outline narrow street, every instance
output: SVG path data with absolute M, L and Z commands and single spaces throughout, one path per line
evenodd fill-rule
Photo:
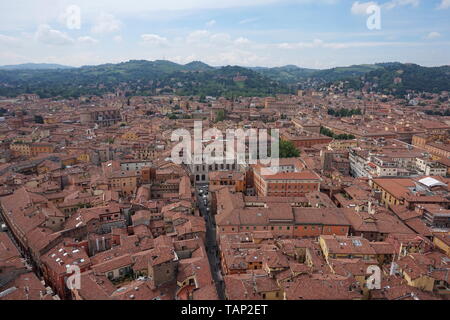
M 196 192 L 198 206 L 202 216 L 204 217 L 206 224 L 206 242 L 205 244 L 208 257 L 213 278 L 216 285 L 218 295 L 221 300 L 225 300 L 224 286 L 221 268 L 219 253 L 216 236 L 216 230 L 214 218 L 208 210 L 209 203 L 205 204 L 205 199 L 199 192 L 201 188 L 197 187 Z
M 38 272 L 33 267 L 33 265 L 29 257 L 25 253 L 17 242 L 15 238 L 11 232 L 7 227 L 6 230 L 0 230 L 0 232 L 2 232 L 6 233 L 11 241 L 17 249 L 21 255 L 24 260 L 25 266 L 31 271 L 35 273 L 37 277 L 41 280 L 43 280 Z M 0 226 L 5 223 L 2 217 L 2 213 L 0 213 Z

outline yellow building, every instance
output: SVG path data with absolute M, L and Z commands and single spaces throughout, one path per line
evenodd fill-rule
M 77 157 L 77 161 L 79 162 L 83 162 L 87 163 L 90 162 L 90 155 L 87 153 L 83 153 L 85 152 L 78 154 Z
M 128 196 L 134 194 L 137 188 L 138 180 L 137 174 L 133 171 L 118 171 L 110 174 L 109 179 L 109 185 L 111 190 L 119 192 L 122 196 Z
M 47 124 L 53 124 L 57 122 L 55 117 L 47 116 L 49 117 L 44 117 L 44 123 Z
M 440 234 L 435 236 L 433 240 L 433 243 L 449 257 L 450 257 L 450 234 Z
M 358 140 L 333 140 L 328 146 L 328 150 L 336 150 L 334 151 L 340 150 L 344 150 L 357 147 L 358 142 L 356 141 Z
M 213 171 L 209 173 L 209 181 L 211 186 L 234 186 L 234 191 L 239 192 L 245 192 L 245 175 L 239 172 L 225 171 Z
M 135 141 L 139 139 L 138 134 L 137 136 L 136 132 L 132 131 L 129 131 L 127 132 L 120 137 L 124 140 L 131 141 Z
M 322 250 L 323 254 L 327 261 L 331 258 L 334 259 L 360 259 L 366 261 L 377 261 L 377 254 L 375 250 L 367 239 L 360 237 L 337 236 L 335 235 L 321 235 L 319 238 L 319 244 Z
M 31 147 L 29 143 L 17 142 L 10 144 L 10 149 L 12 152 L 14 156 L 31 156 L 32 152 L 31 151 Z
M 425 291 L 430 291 L 431 293 L 434 289 L 434 285 L 435 279 L 426 275 L 415 276 L 414 274 L 410 274 L 407 270 L 403 270 L 403 276 L 405 280 L 406 280 L 408 285 Z
M 30 147 L 31 151 L 31 155 L 35 156 L 40 154 L 51 153 L 54 151 L 54 147 L 52 144 L 44 143 L 32 143 Z
M 404 204 L 404 200 L 409 189 L 407 188 L 414 188 L 415 184 L 413 180 L 409 179 L 374 179 L 371 181 L 373 189 L 381 192 L 381 201 L 386 207 L 390 205 L 400 205 Z

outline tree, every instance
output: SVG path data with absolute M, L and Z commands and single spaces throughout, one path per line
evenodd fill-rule
M 336 134 L 332 131 L 324 127 L 321 127 L 320 132 L 322 134 L 328 136 L 337 140 L 354 140 L 356 137 L 354 135 L 350 134 Z
M 34 120 L 34 122 L 40 124 L 44 124 L 44 121 L 43 117 L 39 115 L 35 115 Z
M 280 143 L 279 157 L 282 158 L 292 158 L 301 156 L 299 151 L 291 141 L 289 141 L 281 140 Z
M 224 110 L 219 110 L 218 112 L 217 110 L 216 117 L 217 115 L 216 122 L 220 122 L 225 120 L 225 114 Z
M 113 137 L 109 137 L 104 141 L 109 144 L 114 144 L 115 140 Z

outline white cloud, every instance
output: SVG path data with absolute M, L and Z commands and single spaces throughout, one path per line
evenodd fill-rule
M 425 38 L 430 40 L 440 38 L 442 35 L 438 32 L 431 32 L 426 36 L 427 37 Z
M 37 32 L 35 34 L 35 40 L 42 43 L 50 45 L 69 45 L 74 43 L 74 40 L 71 38 L 65 33 L 58 30 L 52 29 L 49 25 L 43 24 L 41 24 L 38 28 Z
M 78 42 L 82 43 L 83 44 L 94 44 L 98 43 L 98 40 L 95 39 L 89 36 L 82 36 L 77 38 Z
M 438 5 L 438 9 L 446 9 L 450 8 L 450 0 L 441 0 L 441 2 L 439 6 Z
M 229 44 L 231 41 L 231 37 L 229 34 L 225 33 L 219 33 L 215 34 L 212 34 L 208 40 L 216 44 L 223 45 Z
M 375 5 L 380 6 L 377 2 L 374 1 L 362 2 L 357 1 L 352 4 L 351 10 L 352 14 L 357 15 L 367 15 L 370 13 L 367 13 L 367 8 L 373 5 Z M 392 9 L 396 7 L 407 6 L 411 6 L 415 7 L 419 6 L 420 2 L 420 0 L 391 0 L 381 5 L 384 8 L 388 9 Z M 446 1 L 450 1 L 450 0 L 443 0 Z
M 340 49 L 359 48 L 368 47 L 403 47 L 412 46 L 423 45 L 423 43 L 394 42 L 379 42 L 375 41 L 371 42 L 326 42 L 320 39 L 315 39 L 310 42 L 286 43 L 281 43 L 274 46 L 280 49 L 313 49 L 311 48 Z
M 123 40 L 122 36 L 118 35 L 116 36 L 114 36 L 113 40 L 117 43 L 121 43 Z
M 277 45 L 278 48 L 283 49 L 293 49 L 312 48 L 323 47 L 324 45 L 324 41 L 320 39 L 315 39 L 311 42 L 307 42 L 289 43 L 281 43 Z
M 354 2 L 351 8 L 351 10 L 352 14 L 357 15 L 367 15 L 367 8 L 368 8 L 373 5 L 378 5 L 377 2 L 372 1 L 359 3 L 361 2 L 357 1 L 355 2 Z
M 56 21 L 65 25 L 66 10 L 69 5 L 75 4 L 81 8 L 82 22 L 83 29 L 86 25 L 91 26 L 95 21 L 98 14 L 105 11 L 113 15 L 123 21 L 128 18 L 137 19 L 148 19 L 153 17 L 157 19 L 170 19 L 170 17 L 183 15 L 191 13 L 197 10 L 217 10 L 229 8 L 252 7 L 259 7 L 267 5 L 290 3 L 301 4 L 319 2 L 325 4 L 337 3 L 337 0 L 223 0 L 219 1 L 203 0 L 171 0 L 157 1 L 129 0 L 125 1 L 121 0 L 43 0 L 39 1 L 25 0 L 18 0 L 10 1 L 4 0 L 0 2 L 0 29 L 3 32 L 16 30 L 18 28 L 30 28 L 42 23 L 53 25 Z
M 235 39 L 228 33 L 212 33 L 206 30 L 196 30 L 198 31 L 191 32 L 185 39 L 186 44 L 196 47 L 207 48 L 216 48 L 224 50 L 240 47 L 253 43 L 248 39 L 244 37 L 239 37 Z
M 134 14 L 146 12 L 174 11 L 187 10 L 199 10 L 218 9 L 262 6 L 280 3 L 293 2 L 302 4 L 305 3 L 316 3 L 331 4 L 336 3 L 336 0 L 225 0 L 218 1 L 204 0 L 174 0 L 154 1 L 132 0 L 122 1 L 124 0 L 98 0 L 94 1 L 90 0 L 78 0 L 71 2 L 75 2 L 84 10 L 101 11 L 108 7 L 108 11 L 114 14 Z
M 239 24 L 246 24 L 258 21 L 260 19 L 258 18 L 247 18 L 249 19 L 244 19 L 240 21 L 239 20 Z
M 92 28 L 92 32 L 98 34 L 112 33 L 120 31 L 122 25 L 121 21 L 117 19 L 114 15 L 107 13 L 101 13 L 96 19 L 94 26 Z
M 17 54 L 13 52 L 3 51 L 4 50 L 0 51 L 0 61 L 1 61 L 0 65 L 16 64 L 23 63 L 28 63 L 30 60 L 30 58 L 22 55 Z
M 388 9 L 392 9 L 396 7 L 405 6 L 409 5 L 415 7 L 419 6 L 420 2 L 420 0 L 393 0 L 383 5 Z
M 260 56 L 252 52 L 240 50 L 229 50 L 231 51 L 220 52 L 219 54 L 205 58 L 208 63 L 214 65 L 233 65 L 248 66 L 265 65 L 268 61 L 267 57 Z
M 8 45 L 16 45 L 20 42 L 18 38 L 4 35 L 0 34 L 0 43 Z
M 234 42 L 234 44 L 239 45 L 245 45 L 250 43 L 250 40 L 246 38 L 242 37 L 237 38 Z
M 211 27 L 215 25 L 216 24 L 216 20 L 211 20 L 207 22 L 206 25 L 206 26 Z
M 145 34 L 141 35 L 142 42 L 144 43 L 156 46 L 164 46 L 168 45 L 168 39 L 155 34 Z
M 194 31 L 187 35 L 186 42 L 190 44 L 195 44 L 204 43 L 209 38 L 211 34 L 209 31 L 205 30 L 196 30 L 198 31 Z

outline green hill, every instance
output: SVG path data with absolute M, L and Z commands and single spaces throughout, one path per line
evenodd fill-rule
M 388 63 L 381 63 L 376 65 L 378 69 L 369 72 L 360 77 L 349 78 L 348 87 L 355 89 L 365 88 L 373 91 L 402 96 L 410 92 L 420 92 L 439 93 L 443 91 L 450 91 L 450 66 L 434 67 L 425 67 L 414 64 Z
M 239 67 L 230 67 L 214 68 L 199 62 L 182 65 L 162 60 L 154 61 L 134 60 L 128 62 L 95 66 L 87 66 L 73 69 L 19 70 L 12 71 L 0 70 L 0 96 L 10 97 L 25 93 L 36 93 L 43 98 L 56 97 L 70 98 L 85 95 L 101 95 L 108 92 L 114 92 L 118 89 L 125 91 L 130 95 L 150 95 L 163 93 L 187 95 L 234 96 L 264 96 L 279 93 L 287 93 L 289 89 L 285 86 L 254 71 Z
M 383 63 L 368 65 L 357 65 L 321 70 L 302 68 L 292 65 L 273 68 L 256 67 L 246 68 L 236 66 L 212 67 L 200 61 L 196 61 L 183 65 L 163 60 L 152 61 L 140 60 L 133 60 L 128 62 L 76 68 L 50 68 L 23 68 L 12 70 L 0 70 L 0 96 L 12 97 L 25 93 L 35 93 L 44 98 L 55 97 L 70 98 L 85 95 L 97 95 L 122 90 L 128 95 L 144 95 L 167 94 L 217 96 L 235 97 L 240 96 L 265 96 L 281 93 L 295 92 L 296 87 L 324 87 L 344 80 L 346 88 L 361 89 L 403 95 L 408 92 L 433 92 L 450 91 L 450 66 L 428 68 L 413 64 Z

